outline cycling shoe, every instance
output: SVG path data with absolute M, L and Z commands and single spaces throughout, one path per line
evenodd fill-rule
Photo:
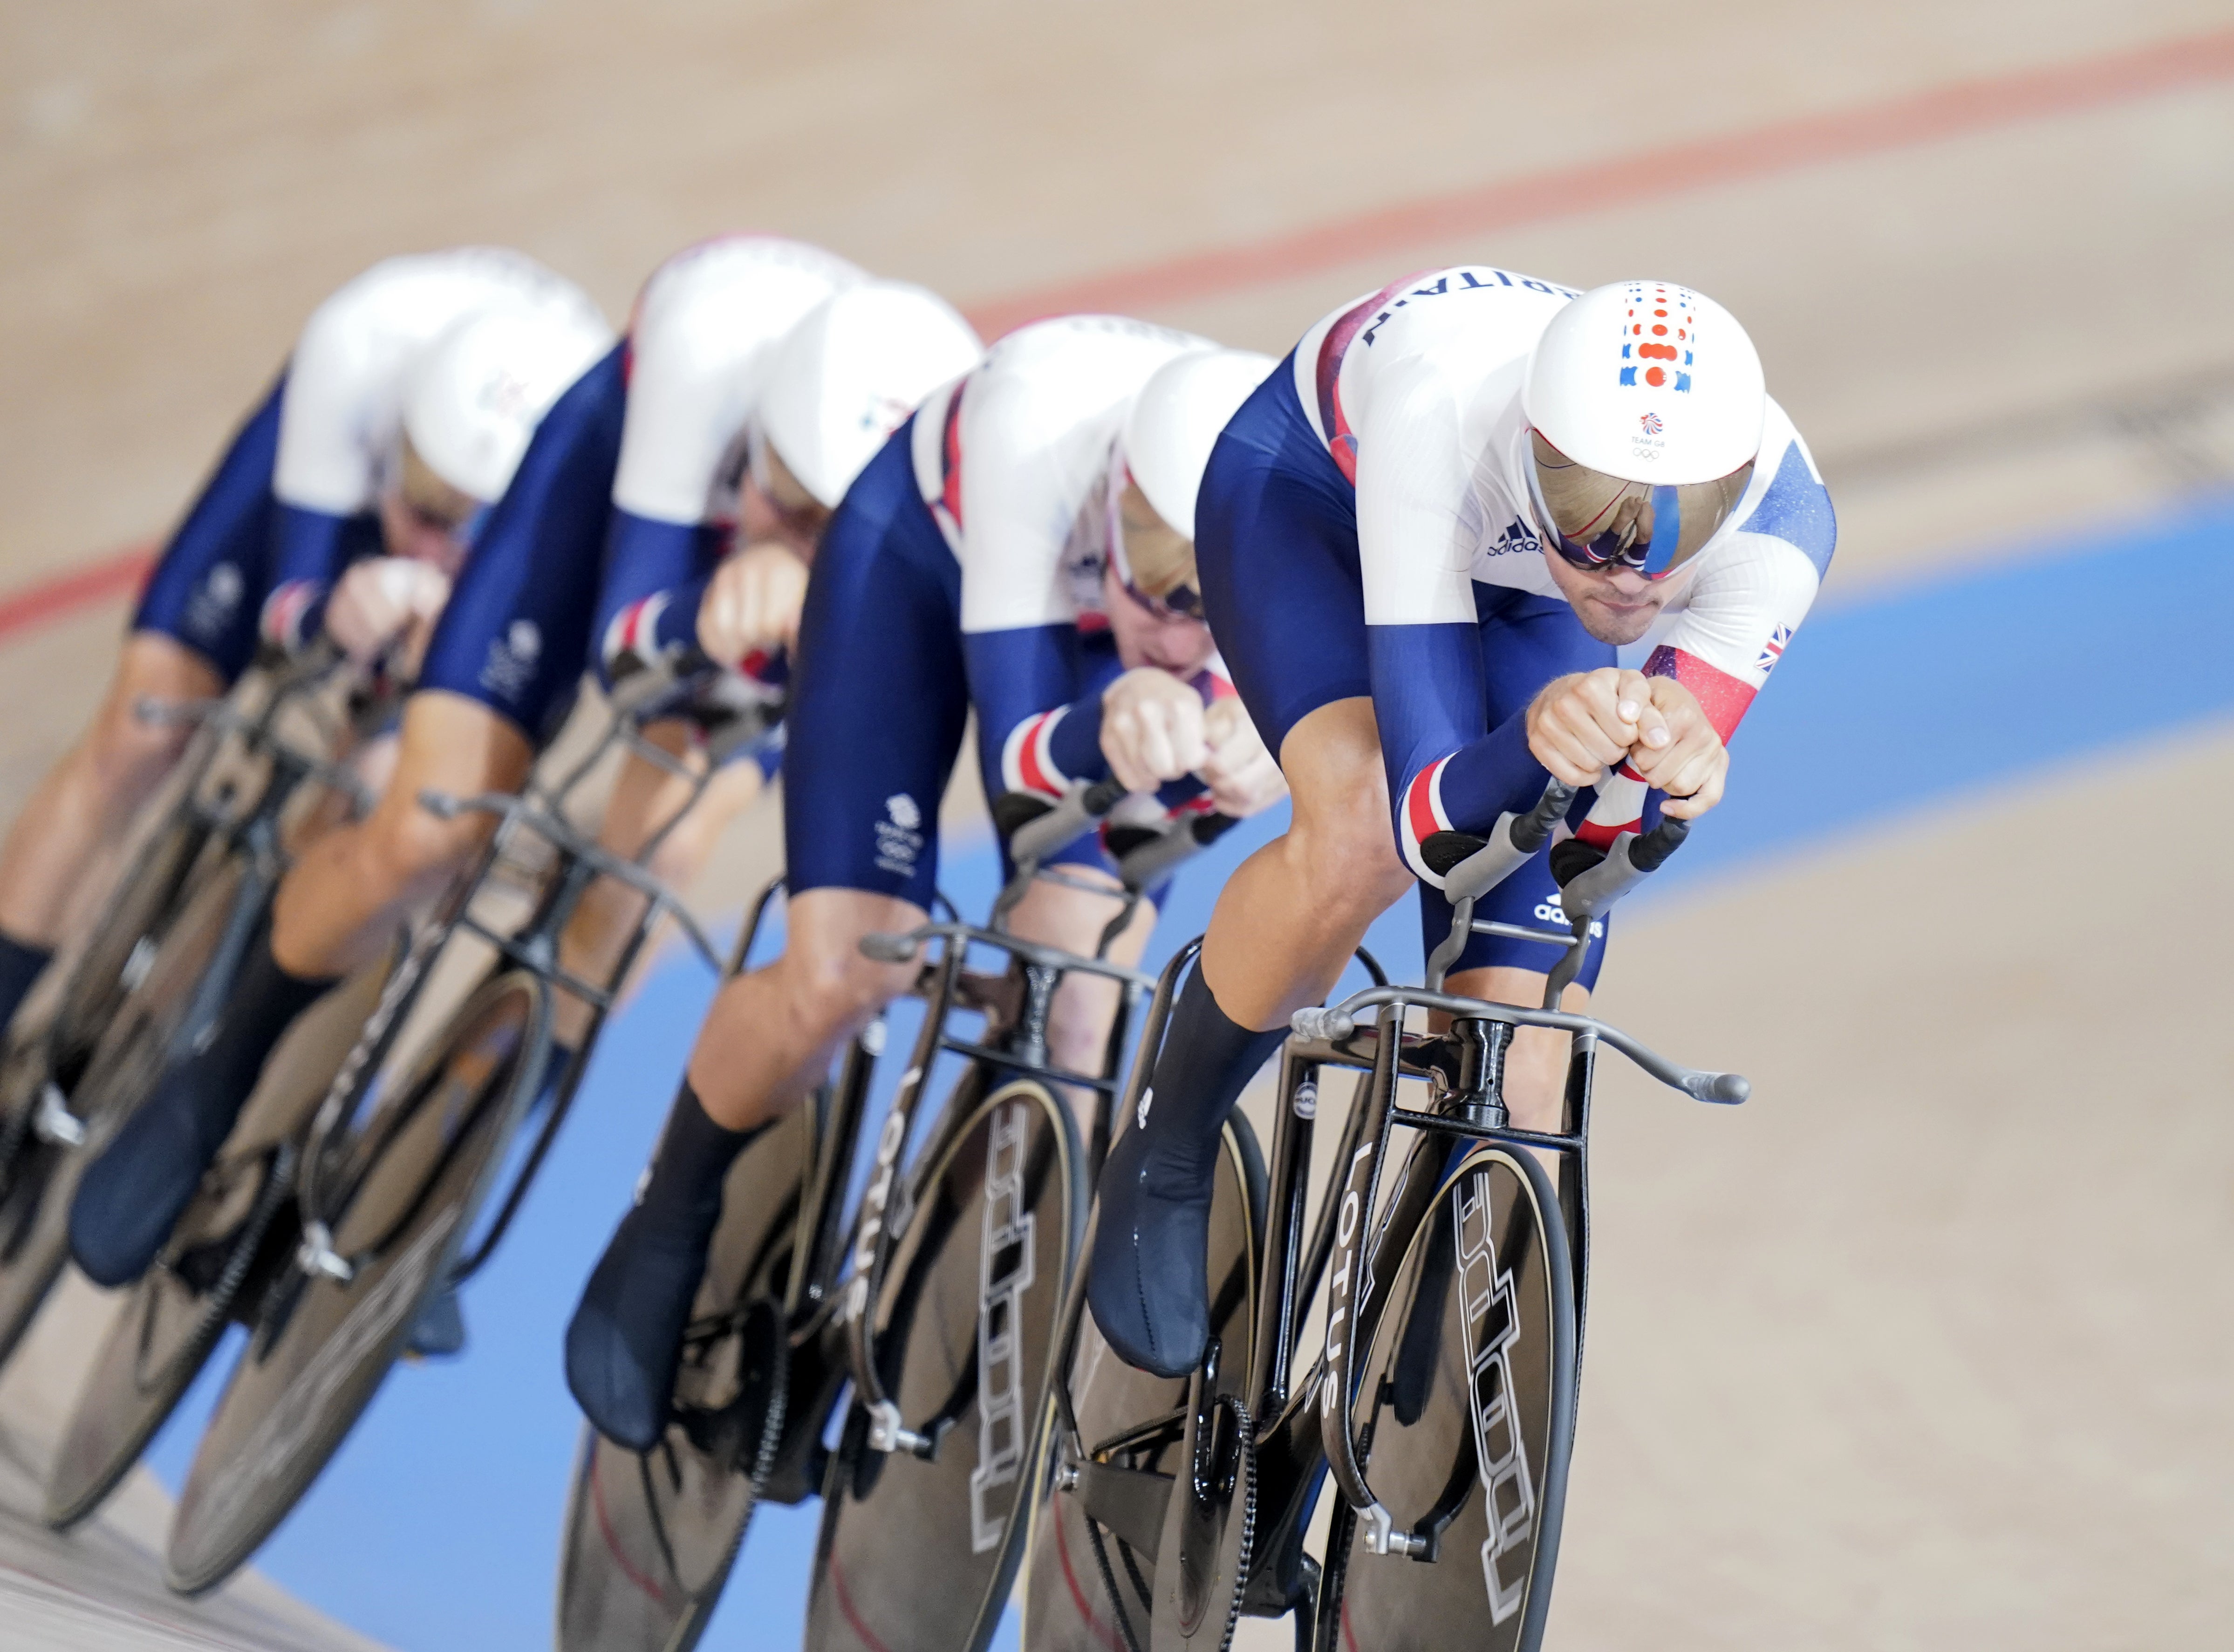
M 154 1094 L 126 1120 L 114 1139 L 85 1169 L 69 1212 L 69 1231 L 72 1254 L 81 1270 L 98 1285 L 114 1288 L 135 1281 L 154 1261 L 195 1193 L 246 1096 L 198 1058 L 165 1074 Z
M 1134 1367 L 1166 1378 L 1185 1376 L 1199 1363 L 1210 1333 L 1206 1261 L 1218 1138 L 1212 1136 L 1199 1166 L 1172 1149 L 1195 1143 L 1175 1141 L 1159 1145 L 1145 1128 L 1124 1132 L 1105 1166 L 1099 1185 L 1097 1223 L 1088 1285 L 1088 1304 L 1103 1336 L 1119 1356 Z
M 150 1094 L 83 1174 L 69 1218 L 72 1253 L 86 1275 L 105 1287 L 127 1284 L 147 1270 L 185 1210 L 259 1078 L 265 1061 L 295 1018 L 335 984 L 331 980 L 296 976 L 282 969 L 271 954 L 268 918 L 251 938 L 223 1008 L 197 1051 L 163 1070 Z
M 566 1330 L 565 1371 L 568 1388 L 598 1432 L 638 1453 L 651 1450 L 664 1433 L 692 1303 L 705 1270 L 712 1231 L 662 1230 L 641 1206 L 628 1212 L 596 1268 Z

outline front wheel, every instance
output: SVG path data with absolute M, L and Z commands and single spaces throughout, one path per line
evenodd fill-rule
M 166 1556 L 167 1580 L 176 1591 L 195 1596 L 218 1586 L 245 1564 L 315 1480 L 392 1368 L 426 1299 L 442 1287 L 500 1165 L 503 1150 L 539 1087 L 549 1048 L 550 1000 L 543 982 L 526 971 L 512 971 L 482 986 L 380 1106 L 362 1139 L 362 1160 L 333 1226 L 331 1250 L 341 1265 L 332 1273 L 286 1269 L 265 1294 L 249 1343 L 217 1405 L 179 1499 Z
M 905 1430 L 927 1442 L 921 1449 L 879 1450 L 870 1441 L 870 1417 L 856 1401 L 829 1468 L 805 1643 L 811 1652 L 871 1652 L 891 1646 L 982 1652 L 1015 1581 L 1036 1476 L 1038 1406 L 1082 1228 L 1087 1191 L 1083 1160 L 1068 1108 L 1039 1080 L 1016 1079 L 981 1100 L 924 1156 L 872 1313 L 878 1369 Z
M 1362 1522 L 1345 1503 L 1336 1512 L 1318 1644 L 1322 1652 L 1423 1652 L 1460 1645 L 1491 1652 L 1533 1652 L 1542 1641 L 1557 1554 L 1572 1434 L 1577 1374 L 1575 1296 L 1565 1230 L 1549 1178 L 1528 1151 L 1489 1145 L 1469 1152 L 1443 1181 L 1393 1277 L 1362 1368 L 1349 1420 L 1368 1482 L 1415 1554 L 1374 1553 Z

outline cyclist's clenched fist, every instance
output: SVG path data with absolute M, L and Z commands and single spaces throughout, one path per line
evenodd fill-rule
M 1678 819 L 1696 819 L 1715 806 L 1721 799 L 1728 760 L 1723 741 L 1689 689 L 1673 677 L 1650 677 L 1651 711 L 1657 715 L 1664 741 L 1643 740 L 1630 750 L 1630 762 L 1640 776 L 1667 796 L 1662 813 Z
M 365 663 L 400 640 L 408 638 L 406 675 L 415 672 L 417 659 L 451 592 L 450 578 L 431 562 L 414 558 L 383 556 L 360 559 L 343 574 L 329 604 L 325 623 L 328 633 L 354 661 Z
M 1101 748 L 1114 775 L 1132 793 L 1147 792 L 1199 770 L 1210 754 L 1203 705 L 1198 691 L 1159 666 L 1140 666 L 1126 671 L 1108 685 L 1102 696 Z
M 1648 677 L 1635 670 L 1604 668 L 1556 679 L 1540 692 L 1526 714 L 1530 751 L 1558 780 L 1575 787 L 1596 785 L 1604 772 L 1627 760 L 1648 783 L 1668 794 L 1667 813 L 1687 819 L 1702 814 L 1720 800 L 1728 760 L 1721 740 L 1689 690 L 1671 677 Z
M 714 573 L 699 607 L 696 626 L 699 644 L 710 659 L 735 668 L 756 649 L 795 644 L 807 580 L 807 567 L 804 558 L 785 544 L 769 539 L 748 545 L 728 558 Z

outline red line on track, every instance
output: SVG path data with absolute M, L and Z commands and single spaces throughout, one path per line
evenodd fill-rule
M 1440 241 L 1594 212 L 1723 183 L 1758 178 L 2120 103 L 2234 77 L 2234 29 L 2139 49 L 1956 83 L 1889 100 L 1426 197 L 1249 243 L 1079 279 L 976 306 L 970 318 L 989 338 L 1048 315 L 1098 310 L 1130 311 L 1198 300 Z
M 1413 200 L 1258 240 L 1063 283 L 972 306 L 970 319 L 989 338 L 1045 316 L 1078 311 L 1147 310 L 1220 295 L 1440 241 L 1597 211 L 1717 184 L 1760 178 L 2058 115 L 2067 115 L 2234 78 L 2234 29 L 2129 50 L 1969 81 L 1855 108 L 1692 140 L 1649 153 L 1590 162 Z M 128 591 L 146 574 L 153 553 L 137 546 L 77 571 L 0 597 L 0 641 Z
M 154 561 L 152 547 L 139 545 L 55 578 L 31 584 L 0 598 L 0 640 L 65 617 L 81 608 L 123 595 L 136 594 Z

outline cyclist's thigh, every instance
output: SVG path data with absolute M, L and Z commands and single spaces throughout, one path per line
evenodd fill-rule
M 530 745 L 539 745 L 556 733 L 570 708 L 587 660 L 597 604 L 625 398 L 617 351 L 572 385 L 540 423 L 513 482 L 483 525 L 430 642 L 419 686 L 473 701 L 507 721 Z
M 1277 755 L 1290 730 L 1308 714 L 1331 702 L 1370 695 L 1354 493 L 1315 436 L 1296 402 L 1290 373 L 1284 364 L 1242 406 L 1213 448 L 1197 504 L 1197 561 L 1207 617 L 1232 679 L 1269 749 Z
M 204 659 L 222 686 L 235 681 L 254 656 L 259 609 L 270 577 L 270 550 L 277 507 L 271 491 L 284 382 L 284 375 L 239 429 L 159 559 L 131 621 L 131 631 L 166 637 Z
M 959 630 L 959 567 L 917 493 L 905 425 L 859 478 L 820 542 L 804 609 L 784 770 L 787 884 L 793 897 L 826 887 L 896 898 L 928 911 L 936 891 L 937 810 L 961 744 L 969 703 Z
M 421 801 L 421 793 L 430 789 L 463 797 L 483 792 L 515 792 L 524 783 L 532 762 L 533 749 L 514 724 L 480 702 L 447 690 L 421 689 L 406 700 L 393 774 L 376 810 L 375 821 L 384 823 L 401 817 L 438 821 Z M 478 836 L 488 828 L 487 817 L 475 816 L 456 821 L 467 835 Z

